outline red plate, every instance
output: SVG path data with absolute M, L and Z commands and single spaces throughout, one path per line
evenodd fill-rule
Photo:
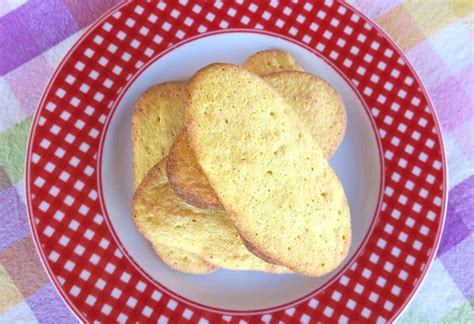
M 82 321 L 167 321 L 188 320 L 192 322 L 239 321 L 286 322 L 300 320 L 385 322 L 397 317 L 417 290 L 437 249 L 444 221 L 446 198 L 446 164 L 439 126 L 431 101 L 415 72 L 401 51 L 379 27 L 348 4 L 330 0 L 287 4 L 247 2 L 205 4 L 189 1 L 173 4 L 137 2 L 117 6 L 96 23 L 74 46 L 56 71 L 43 96 L 34 119 L 29 141 L 26 165 L 26 188 L 31 229 L 44 265 L 62 297 Z M 217 59 L 236 63 L 253 50 L 267 46 L 281 47 L 293 53 L 307 70 L 326 78 L 341 93 L 348 108 L 349 120 L 348 136 L 331 163 L 342 180 L 350 199 L 355 235 L 351 256 L 342 267 L 326 277 L 313 282 L 295 275 L 269 278 L 262 274 L 233 273 L 215 277 L 189 277 L 161 267 L 158 260 L 148 261 L 147 248 L 129 225 L 128 206 L 132 188 L 127 185 L 131 169 L 125 170 L 129 159 L 128 149 L 116 150 L 117 138 L 130 136 L 120 128 L 126 127 L 134 98 L 151 83 L 180 78 L 187 78 L 195 67 Z M 247 292 L 219 282 L 222 278 L 252 283 Z M 264 291 L 284 291 L 286 284 L 303 286 L 271 299 Z M 255 301 L 243 296 L 249 292 L 256 297 Z M 125 179 L 124 190 L 121 185 L 120 171 Z

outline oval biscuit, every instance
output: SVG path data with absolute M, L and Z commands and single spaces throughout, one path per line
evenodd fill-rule
M 189 143 L 187 135 L 184 129 L 176 139 L 169 153 L 167 167 L 167 173 L 168 179 L 175 193 L 187 203 L 198 208 L 216 210 L 222 210 L 223 208 L 196 160 L 194 153 Z
M 268 74 L 263 77 L 290 105 L 294 110 L 304 125 L 309 129 L 313 137 L 323 152 L 326 159 L 330 158 L 338 148 L 344 137 L 346 126 L 346 114 L 344 105 L 342 100 L 334 88 L 333 88 L 324 80 L 309 73 L 292 71 L 287 71 Z
M 178 249 L 174 248 L 170 248 L 166 246 L 156 243 L 152 243 L 152 246 L 155 252 L 165 264 L 174 269 L 178 271 L 190 274 L 207 274 L 215 271 L 217 267 L 205 261 L 198 256 L 188 252 Z
M 242 67 L 253 73 L 257 74 L 262 76 L 267 74 L 282 71 L 303 71 L 303 69 L 293 56 L 288 53 L 287 52 L 275 49 L 270 50 L 266 50 L 258 52 L 252 55 L 246 59 L 242 65 Z
M 135 105 L 132 117 L 131 131 L 132 133 L 132 151 L 134 182 L 136 188 L 149 170 L 163 158 L 167 155 L 176 137 L 184 127 L 184 105 L 187 95 L 187 87 L 186 83 L 178 82 L 170 82 L 156 85 L 150 88 L 140 96 Z
M 133 111 L 131 128 L 132 136 L 132 145 L 134 186 L 137 187 L 149 170 L 163 158 L 168 155 L 169 150 L 177 135 L 184 128 L 184 105 L 187 94 L 187 84 L 180 82 L 169 82 L 152 86 L 140 96 L 136 103 Z M 211 271 L 208 263 L 194 255 L 172 248 L 154 244 L 154 250 L 167 265 L 181 271 L 191 273 L 205 273 Z
M 335 269 L 347 256 L 351 240 L 351 226 L 349 209 L 343 187 L 325 158 L 321 149 L 316 145 L 309 129 L 302 124 L 289 104 L 263 79 L 239 67 L 227 64 L 212 64 L 198 71 L 189 82 L 189 98 L 185 114 L 187 132 L 198 162 L 229 216 L 243 238 L 270 259 L 306 276 L 321 276 Z
M 339 146 L 344 136 L 346 127 L 346 113 L 342 100 L 335 90 L 325 81 L 309 73 L 292 71 L 271 73 L 263 77 L 287 102 L 296 113 L 301 121 L 310 131 L 314 139 L 319 145 L 328 160 Z M 176 193 L 189 204 L 203 209 L 223 209 L 222 205 L 196 160 L 193 152 L 183 131 L 174 144 L 170 152 L 168 166 L 168 177 Z
M 234 270 L 251 270 L 278 273 L 290 273 L 287 268 L 267 263 L 254 255 L 247 250 L 233 224 L 224 212 L 204 210 L 188 205 L 175 194 L 168 181 L 166 174 L 166 158 L 150 170 L 135 193 L 133 200 L 133 219 L 137 228 L 149 241 L 188 252 L 198 256 L 210 263 L 219 267 Z

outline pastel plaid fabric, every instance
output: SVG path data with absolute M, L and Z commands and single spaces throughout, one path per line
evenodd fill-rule
M 449 196 L 446 226 L 437 257 L 417 295 L 399 319 L 399 323 L 438 322 L 474 322 L 474 266 L 474 94 L 474 2 L 467 0 L 442 0 L 420 1 L 384 0 L 378 1 L 358 0 L 350 2 L 377 22 L 404 50 L 425 84 L 437 111 L 442 127 L 449 167 Z M 49 280 L 36 253 L 30 233 L 24 200 L 24 159 L 29 128 L 36 106 L 49 78 L 63 56 L 91 23 L 118 1 L 114 0 L 89 0 L 83 1 L 61 0 L 5 0 L 0 2 L 0 264 L 0 322 L 56 322 L 65 323 L 77 321 L 56 292 Z

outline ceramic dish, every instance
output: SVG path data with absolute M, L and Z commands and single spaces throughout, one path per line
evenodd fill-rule
M 433 107 L 418 77 L 402 52 L 378 26 L 348 4 L 332 0 L 296 3 L 222 2 L 209 3 L 186 1 L 154 4 L 141 1 L 116 6 L 93 25 L 73 47 L 57 69 L 44 94 L 33 121 L 26 162 L 26 189 L 31 228 L 42 260 L 59 293 L 82 321 L 147 321 L 160 322 L 184 320 L 199 323 L 230 321 L 352 321 L 386 322 L 396 318 L 416 292 L 437 249 L 443 225 L 446 202 L 446 164 L 439 126 Z M 207 276 L 194 276 L 175 272 L 161 263 L 146 240 L 138 234 L 130 219 L 130 201 L 133 194 L 130 145 L 130 116 L 137 97 L 151 85 L 169 80 L 186 80 L 200 67 L 213 62 L 240 63 L 253 52 L 270 48 L 284 49 L 294 55 L 304 68 L 328 81 L 341 95 L 347 108 L 348 127 L 344 142 L 330 162 L 346 189 L 352 213 L 353 239 L 349 257 L 337 270 L 321 278 L 220 270 Z

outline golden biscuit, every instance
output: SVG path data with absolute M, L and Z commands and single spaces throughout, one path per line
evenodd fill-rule
M 342 100 L 336 91 L 325 81 L 309 73 L 291 71 L 268 74 L 264 76 L 265 81 L 271 85 L 288 103 L 294 110 L 300 119 L 302 124 L 309 129 L 315 140 L 323 152 L 326 159 L 330 158 L 338 148 L 344 136 L 346 127 L 346 113 Z
M 293 56 L 286 52 L 279 50 L 273 49 L 275 50 L 267 50 L 258 52 L 247 58 L 242 65 L 242 67 L 254 73 L 262 76 L 271 73 L 283 71 L 303 71 L 303 69 Z
M 335 269 L 348 254 L 351 240 L 351 226 L 349 209 L 343 187 L 326 160 L 322 151 L 315 143 L 310 131 L 300 120 L 289 104 L 263 79 L 239 67 L 227 64 L 212 64 L 200 70 L 193 76 L 188 85 L 189 97 L 185 113 L 187 133 L 198 162 L 223 206 L 242 237 L 257 250 L 274 262 L 285 266 L 296 272 L 309 276 L 321 276 Z
M 191 148 L 185 131 L 184 129 L 176 139 L 169 153 L 167 167 L 167 174 L 170 184 L 177 195 L 189 204 L 199 208 L 208 209 L 218 209 L 222 210 L 223 208 L 196 160 L 194 153 Z
M 199 256 L 208 262 L 219 267 L 234 270 L 252 270 L 279 273 L 286 273 L 291 272 L 284 267 L 268 263 L 255 256 L 246 249 L 237 231 L 229 218 L 223 212 L 198 209 L 185 203 L 175 194 L 168 181 L 166 174 L 166 158 L 151 170 L 144 179 L 135 193 L 133 200 L 133 219 L 136 226 L 143 236 L 153 243 L 180 249 Z
M 135 106 L 132 117 L 132 144 L 134 184 L 136 188 L 149 170 L 164 157 L 168 155 L 169 150 L 174 141 L 176 136 L 184 126 L 184 103 L 187 96 L 187 84 L 178 82 L 170 82 L 153 86 L 140 96 Z M 195 255 L 186 255 L 186 252 L 163 246 L 156 245 L 154 248 L 155 252 L 161 257 L 162 261 L 171 267 L 184 272 L 195 273 L 202 273 L 209 272 L 210 265 L 202 260 L 198 260 Z M 192 262 L 185 262 L 185 260 L 192 260 Z M 172 257 L 175 252 L 176 258 Z
M 138 187 L 139 183 L 151 168 L 167 155 L 176 137 L 184 127 L 184 105 L 187 94 L 187 87 L 186 83 L 174 82 L 170 82 L 153 86 L 149 89 L 138 99 L 133 112 L 131 129 L 132 133 L 132 144 L 134 179 L 135 187 Z
M 346 114 L 342 100 L 335 90 L 327 83 L 321 79 L 309 73 L 289 71 L 268 74 L 263 77 L 287 102 L 297 114 L 302 124 L 309 128 L 314 139 L 319 145 L 328 160 L 342 142 L 346 126 Z M 168 166 L 168 177 L 176 193 L 189 204 L 203 209 L 224 209 L 196 160 L 185 134 L 178 136 L 170 152 Z
M 162 261 L 170 267 L 178 271 L 191 274 L 206 274 L 215 271 L 217 267 L 205 261 L 201 258 L 191 253 L 185 252 L 179 249 L 171 248 L 156 243 L 152 245 L 155 252 L 159 256 Z

